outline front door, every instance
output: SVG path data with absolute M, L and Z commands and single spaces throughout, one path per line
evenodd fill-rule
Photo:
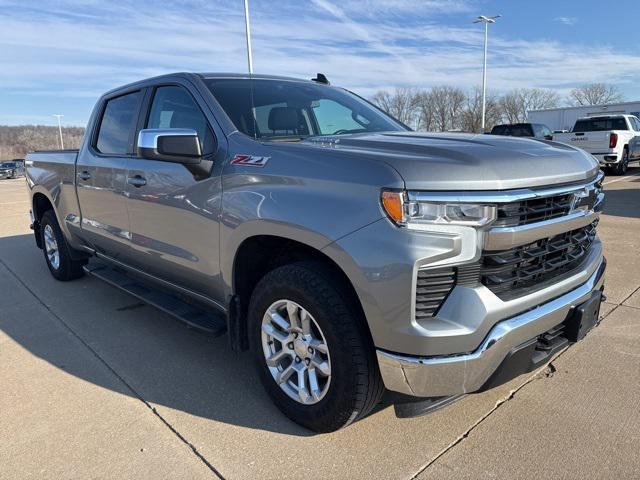
M 128 163 L 133 151 L 133 140 L 143 93 L 140 89 L 107 99 L 103 105 L 96 122 L 96 132 L 86 132 L 93 137 L 88 147 L 83 149 L 78 156 L 76 171 L 77 192 L 81 211 L 81 227 L 85 238 L 95 250 L 117 260 L 126 261 L 127 254 L 130 249 L 129 234 L 129 220 L 125 196 Z
M 210 175 L 216 150 L 216 141 L 213 131 L 194 97 L 183 85 L 166 85 L 155 88 L 144 128 L 189 128 L 197 131 L 204 157 L 199 165 L 194 166 L 135 157 L 129 161 L 128 182 L 126 189 L 134 263 L 141 269 L 159 278 L 213 299 L 221 299 L 221 289 L 219 259 L 219 231 L 218 216 L 221 200 L 221 179 Z

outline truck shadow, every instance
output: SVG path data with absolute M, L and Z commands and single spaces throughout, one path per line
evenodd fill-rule
M 219 422 L 297 436 L 310 436 L 314 433 L 291 422 L 272 404 L 254 371 L 253 360 L 249 353 L 233 353 L 228 345 L 226 336 L 215 338 L 188 328 L 181 322 L 96 279 L 87 277 L 68 283 L 57 282 L 51 276 L 30 234 L 0 238 L 0 283 L 3 289 L 14 287 L 16 307 L 1 307 L 0 329 L 30 353 L 69 374 L 96 385 L 126 395 L 143 399 L 162 415 L 170 409 Z M 181 413 L 169 412 L 171 418 L 180 417 Z
M 608 185 L 604 184 L 606 199 L 604 211 L 605 215 L 612 216 L 634 218 L 640 218 L 640 186 L 637 184 L 640 183 L 640 176 L 619 181 Z M 627 176 L 636 175 L 640 174 L 640 166 L 634 166 L 629 168 Z M 615 181 L 618 177 L 606 175 L 604 182 Z

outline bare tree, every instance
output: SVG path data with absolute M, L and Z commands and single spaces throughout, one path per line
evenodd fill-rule
M 415 119 L 417 111 L 417 100 L 419 92 L 412 88 L 396 88 L 392 93 L 384 90 L 376 93 L 372 98 L 372 102 L 380 108 L 404 124 L 411 126 L 415 123 Z
M 519 123 L 526 122 L 528 112 L 532 110 L 537 110 L 547 108 L 554 108 L 558 106 L 560 99 L 558 94 L 552 90 L 535 88 L 529 89 L 516 89 L 504 95 L 500 100 L 500 107 L 505 120 L 510 123 Z
M 465 92 L 458 88 L 447 86 L 438 86 L 431 89 L 429 96 L 431 102 L 436 129 L 442 131 L 453 130 L 460 127 L 460 116 L 464 107 L 466 99 Z
M 569 104 L 576 106 L 591 105 L 599 105 L 624 101 L 624 96 L 616 86 L 604 83 L 591 83 L 571 90 L 568 100 Z
M 461 127 L 463 131 L 478 133 L 481 131 L 482 104 L 482 89 L 476 86 L 471 93 L 467 96 L 466 105 L 461 117 Z M 502 118 L 501 110 L 499 101 L 495 96 L 488 94 L 486 100 L 486 110 L 485 119 L 486 129 L 489 130 L 495 125 L 501 122 Z
M 25 125 L 23 126 L 0 126 L 0 160 L 4 160 L 18 158 L 24 158 L 28 151 L 50 149 L 59 149 L 58 127 L 35 125 Z M 65 146 L 69 148 L 78 148 L 82 140 L 84 133 L 84 128 L 74 127 L 63 127 L 62 131 L 64 140 Z
M 417 112 L 419 120 L 418 125 L 419 130 L 426 131 L 436 131 L 436 115 L 431 91 L 421 91 L 417 97 Z

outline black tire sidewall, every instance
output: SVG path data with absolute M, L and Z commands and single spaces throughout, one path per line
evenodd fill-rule
M 82 276 L 82 268 L 81 263 L 72 260 L 67 243 L 61 230 L 56 217 L 52 210 L 48 210 L 43 215 L 40 221 L 40 233 L 44 256 L 47 265 L 52 275 L 58 280 L 65 281 L 74 279 Z M 47 225 L 51 226 L 58 248 L 60 266 L 56 269 L 50 262 L 46 250 L 46 245 L 44 239 L 44 232 Z
M 248 322 L 250 345 L 262 383 L 277 405 L 286 415 L 297 423 L 319 432 L 335 430 L 353 421 L 358 415 L 362 407 L 358 388 L 364 388 L 358 382 L 366 372 L 362 370 L 374 366 L 366 365 L 367 349 L 357 325 L 358 319 L 353 317 L 353 313 L 336 290 L 331 287 L 322 276 L 299 265 L 294 264 L 280 268 L 281 272 L 271 272 L 258 284 L 251 299 Z M 266 365 L 261 339 L 262 318 L 268 307 L 277 301 L 284 299 L 294 301 L 307 310 L 318 324 L 324 335 L 328 346 L 331 363 L 331 383 L 326 395 L 320 402 L 312 405 L 304 405 L 290 398 L 276 383 Z M 312 277 L 317 277 L 311 281 L 324 281 L 330 292 L 328 299 L 322 295 L 314 294 L 309 291 L 308 280 Z M 287 281 L 287 268 L 291 273 L 295 267 L 298 271 L 292 275 L 300 277 L 299 282 Z M 336 325 L 337 321 L 350 323 Z M 335 305 L 336 301 L 340 301 L 343 305 Z M 345 326 L 347 331 L 345 339 Z

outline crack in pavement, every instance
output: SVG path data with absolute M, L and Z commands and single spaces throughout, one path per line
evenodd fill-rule
M 98 353 L 68 324 L 49 307 L 7 264 L 0 258 L 0 262 L 7 270 L 36 300 L 41 305 L 67 330 L 85 347 L 92 353 L 97 360 L 101 363 L 131 392 L 132 396 L 138 399 L 184 444 L 189 448 L 198 459 L 202 461 L 209 470 L 220 480 L 224 480 L 224 476 L 199 452 L 195 445 L 190 442 L 168 421 L 130 384 Z
M 489 411 L 470 426 L 466 430 L 415 473 L 410 480 L 415 480 L 438 460 L 451 450 L 461 443 L 481 424 L 503 405 L 515 397 L 516 393 L 535 380 L 553 377 L 557 370 L 553 362 L 557 360 L 575 344 L 571 344 L 556 355 L 543 369 L 536 372 L 529 377 L 520 385 L 512 390 L 505 396 L 497 400 L 495 405 Z M 625 302 L 638 291 L 640 290 L 640 285 L 636 289 L 619 303 L 615 304 L 615 307 L 605 315 L 599 319 L 597 326 L 620 307 Z

